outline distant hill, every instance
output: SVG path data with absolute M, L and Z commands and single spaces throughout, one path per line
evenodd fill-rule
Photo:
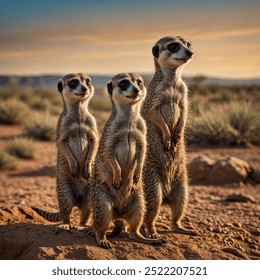
M 0 75 L 0 87 L 17 88 L 54 88 L 56 89 L 57 84 L 62 75 L 50 75 L 30 76 L 26 76 L 6 75 Z M 91 75 L 92 80 L 94 85 L 97 86 L 106 86 L 107 83 L 111 77 L 107 76 Z
M 17 88 L 55 88 L 58 82 L 62 75 L 49 75 L 29 76 L 7 75 L 0 75 L 0 87 Z M 244 85 L 255 84 L 260 85 L 260 79 L 227 79 L 208 77 L 205 81 L 206 84 L 214 83 L 215 84 L 223 84 L 228 85 L 235 84 Z M 94 86 L 104 87 L 111 78 L 111 76 L 107 75 L 91 75 Z M 144 74 L 143 77 L 148 81 L 151 79 L 152 75 Z M 192 77 L 183 77 L 188 83 L 192 83 Z

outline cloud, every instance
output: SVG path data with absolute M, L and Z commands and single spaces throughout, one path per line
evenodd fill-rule
M 0 30 L 0 61 L 3 71 L 9 71 L 28 72 L 32 71 L 41 72 L 65 72 L 71 69 L 79 70 L 87 68 L 94 73 L 113 73 L 124 70 L 149 72 L 153 72 L 153 63 L 151 53 L 151 48 L 158 39 L 167 35 L 182 35 L 192 41 L 196 52 L 196 56 L 193 62 L 188 66 L 186 71 L 190 74 L 198 72 L 208 74 L 220 73 L 232 75 L 232 71 L 237 75 L 260 73 L 258 62 L 260 60 L 259 49 L 260 26 L 259 9 L 249 9 L 231 12 L 227 11 L 200 10 L 190 10 L 179 12 L 173 9 L 156 11 L 155 9 L 136 14 L 130 13 L 122 13 L 114 18 L 111 9 L 108 15 L 100 13 L 98 18 L 95 14 L 91 16 L 77 18 L 71 21 L 67 17 L 69 13 L 62 19 L 58 18 L 45 23 L 25 25 Z M 243 69 L 247 69 L 247 73 L 243 73 Z M 235 64 L 237 71 L 233 70 Z M 238 60 L 238 56 L 243 59 Z

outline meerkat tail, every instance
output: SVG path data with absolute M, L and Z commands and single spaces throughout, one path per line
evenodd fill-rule
M 50 212 L 34 207 L 32 207 L 32 209 L 47 220 L 51 222 L 58 222 L 63 220 L 61 213 L 59 212 L 54 213 Z

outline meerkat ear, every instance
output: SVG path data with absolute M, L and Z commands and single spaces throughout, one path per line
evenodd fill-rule
M 58 90 L 61 94 L 63 89 L 62 81 L 60 80 L 57 85 Z
M 113 90 L 113 86 L 112 81 L 111 81 L 107 83 L 107 90 L 110 96 L 112 95 Z
M 157 58 L 159 58 L 159 46 L 157 45 L 155 45 L 152 49 L 153 56 Z

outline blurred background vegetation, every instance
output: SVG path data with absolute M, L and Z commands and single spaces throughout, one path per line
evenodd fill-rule
M 260 145 L 260 84 L 223 84 L 208 82 L 207 76 L 197 76 L 187 80 L 189 91 L 189 103 L 190 105 L 189 116 L 186 129 L 186 140 L 188 145 L 211 146 L 244 146 L 249 144 Z M 10 140 L 7 144 L 6 150 L 1 152 L 0 157 L 0 166 L 13 166 L 15 162 L 15 157 L 26 158 L 33 158 L 36 150 L 34 145 L 38 141 L 55 141 L 55 136 L 56 124 L 63 107 L 61 96 L 55 88 L 18 88 L 0 87 L 0 124 L 5 125 L 17 125 L 22 127 L 23 133 L 19 138 Z M 95 116 L 100 132 L 102 132 L 103 127 L 110 114 L 111 108 L 111 102 L 104 86 L 95 86 L 95 94 L 89 105 L 91 113 Z M 146 87 L 151 79 L 146 77 Z

